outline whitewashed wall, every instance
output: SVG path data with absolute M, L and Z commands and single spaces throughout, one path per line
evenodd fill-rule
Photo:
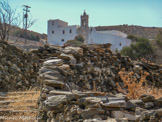
M 130 46 L 131 42 L 132 41 L 128 39 L 123 37 L 114 35 L 101 32 L 101 33 L 98 31 L 93 30 L 93 32 L 92 30 L 89 36 L 89 44 L 100 44 L 111 43 L 112 45 L 111 47 L 113 51 L 114 50 L 118 49 L 120 51 L 123 47 L 128 46 Z
M 128 35 L 120 31 L 114 30 L 109 30 L 107 31 L 96 31 L 98 32 L 106 34 L 112 34 L 110 35 L 120 36 L 126 38 L 127 36 Z
M 118 49 L 120 51 L 123 47 L 128 46 L 130 46 L 131 42 L 132 41 L 126 38 L 127 36 L 126 34 L 119 31 L 114 30 L 106 31 L 96 31 L 95 28 L 90 28 L 89 38 L 88 40 L 88 44 L 101 44 L 110 43 L 113 45 L 111 46 L 112 50 L 114 50 Z M 60 20 L 49 20 L 48 23 L 48 42 L 49 44 L 58 45 L 63 45 L 69 40 L 73 40 L 77 34 L 79 26 L 76 25 L 72 26 L 68 26 L 68 23 Z M 70 32 L 71 29 L 71 34 Z M 63 33 L 64 30 L 64 35 Z
M 51 21 L 48 21 L 48 42 L 49 44 L 58 45 L 64 45 L 64 43 L 65 43 L 69 40 L 70 40 L 74 39 L 77 34 L 77 30 L 78 26 L 74 25 L 75 26 L 68 26 L 68 23 L 64 23 L 59 20 L 53 20 L 54 21 L 54 25 L 52 25 L 52 19 Z M 70 32 L 71 29 L 71 34 Z M 64 35 L 63 33 L 64 30 Z

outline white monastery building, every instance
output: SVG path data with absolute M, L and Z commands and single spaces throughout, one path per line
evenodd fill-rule
M 124 33 L 119 31 L 114 30 L 104 31 L 95 31 L 97 30 L 93 27 L 89 27 L 89 14 L 88 16 L 84 10 L 83 16 L 82 14 L 81 17 L 81 26 L 74 25 L 70 26 L 69 26 L 67 22 L 58 19 L 54 20 L 49 20 L 48 23 L 48 43 L 54 45 L 63 45 L 69 40 L 73 40 L 77 35 L 81 35 L 83 36 L 85 41 L 83 42 L 86 44 L 101 44 L 110 43 L 112 44 L 111 48 L 113 49 L 111 50 L 120 50 L 124 47 L 126 46 L 130 46 L 131 42 L 131 40 L 127 39 L 127 34 Z

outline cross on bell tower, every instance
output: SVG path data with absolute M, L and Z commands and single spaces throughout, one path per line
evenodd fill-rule
M 81 15 L 81 27 L 88 27 L 89 25 L 89 15 L 86 14 L 85 9 L 83 15 Z

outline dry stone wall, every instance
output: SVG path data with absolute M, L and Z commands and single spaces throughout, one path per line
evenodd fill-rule
M 20 90 L 24 90 L 28 89 L 32 87 L 38 86 L 37 79 L 37 74 L 41 65 L 40 65 L 38 57 L 32 53 L 25 53 L 14 46 L 12 46 L 8 44 L 5 42 L 0 42 L 0 85 L 0 91 L 7 91 Z
M 126 96 L 122 94 L 117 92 L 115 82 L 122 84 L 121 80 L 118 74 L 121 68 L 126 68 L 126 70 L 130 70 L 138 72 L 138 67 L 143 68 L 143 70 L 147 70 L 148 65 L 142 63 L 136 64 L 131 61 L 128 57 L 123 57 L 118 54 L 114 54 L 110 49 L 110 44 L 105 44 L 103 45 L 93 45 L 89 46 L 83 45 L 80 47 L 68 47 L 62 48 L 54 51 L 53 57 L 48 57 L 48 60 L 44 62 L 42 67 L 39 71 L 39 78 L 38 80 L 41 84 L 41 94 L 38 100 L 39 110 L 38 119 L 39 121 L 58 122 L 69 122 L 74 121 L 83 122 L 81 121 L 87 122 L 96 121 L 94 122 L 107 121 L 145 121 L 156 122 L 160 121 L 162 113 L 162 98 L 155 100 L 154 96 L 144 95 L 138 100 L 129 100 Z M 158 72 L 162 71 L 154 65 L 148 69 L 152 72 L 152 68 Z M 42 57 L 46 56 L 40 53 Z M 51 49 L 45 49 L 49 51 Z

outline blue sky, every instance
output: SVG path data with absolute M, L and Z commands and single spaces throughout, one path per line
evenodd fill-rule
M 125 24 L 132 25 L 138 25 L 150 27 L 162 27 L 162 0 L 8 0 L 11 7 L 16 8 L 22 15 L 22 9 L 23 9 L 22 5 L 27 5 L 31 6 L 31 9 L 30 9 L 33 19 L 37 19 L 37 22 L 29 29 L 31 30 L 42 33 L 47 33 L 47 20 L 52 19 L 60 19 L 65 21 L 69 23 L 69 25 L 80 25 L 80 16 L 83 12 L 85 9 L 89 16 L 90 16 L 89 21 L 89 25 L 92 26 L 100 26 L 121 25 Z

